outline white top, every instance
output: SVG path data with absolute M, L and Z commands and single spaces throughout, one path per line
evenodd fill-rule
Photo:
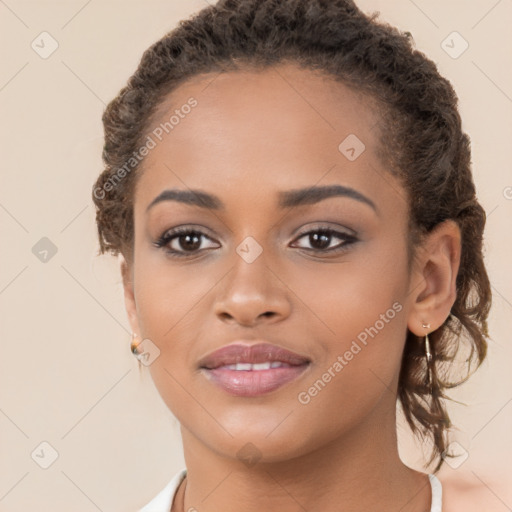
M 150 502 L 136 512 L 170 512 L 173 499 L 180 484 L 186 476 L 187 470 L 184 468 L 177 473 L 171 480 Z M 431 484 L 432 495 L 430 512 L 442 512 L 442 488 L 441 483 L 435 475 L 429 473 L 428 477 Z

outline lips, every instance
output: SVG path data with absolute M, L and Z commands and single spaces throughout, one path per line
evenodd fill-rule
M 286 384 L 303 376 L 310 368 L 311 359 L 299 354 L 265 342 L 251 345 L 238 342 L 222 348 L 204 357 L 199 363 L 202 374 L 211 382 L 229 394 L 240 397 L 256 397 L 267 394 L 280 388 Z
M 277 367 L 277 363 L 283 363 L 279 366 L 298 366 L 306 364 L 310 362 L 309 358 L 275 345 L 266 342 L 250 345 L 237 342 L 221 348 L 206 356 L 199 361 L 199 368 L 214 369 L 227 366 L 238 365 L 238 369 L 255 370 L 266 369 L 266 366 L 258 366 L 268 362 L 272 368 Z M 246 365 L 257 365 L 249 367 Z

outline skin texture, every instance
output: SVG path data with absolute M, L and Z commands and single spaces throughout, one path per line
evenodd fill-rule
M 195 508 L 202 511 L 321 510 L 424 512 L 430 510 L 430 485 L 426 476 L 403 465 L 397 453 L 395 405 L 401 357 L 407 328 L 421 336 L 438 328 L 448 316 L 455 297 L 455 283 L 460 257 L 460 232 L 451 220 L 439 225 L 418 250 L 410 273 L 407 266 L 407 193 L 378 160 L 378 116 L 372 102 L 338 83 L 287 64 L 272 70 L 203 75 L 179 86 L 161 106 L 154 127 L 194 96 L 199 105 L 148 154 L 134 194 L 135 245 L 133 262 L 121 261 L 127 311 L 132 329 L 141 339 L 148 338 L 160 348 L 160 356 L 148 367 L 160 395 L 180 422 L 188 475 L 174 503 L 173 511 Z M 311 358 L 310 368 L 297 379 L 266 395 L 248 398 L 231 396 L 207 380 L 198 367 L 200 357 L 238 339 L 267 341 Z M 297 394 L 308 390 L 367 327 L 373 326 L 397 302 L 401 309 L 308 404 L 299 403 Z M 351 187 L 371 200 L 377 209 L 348 197 L 331 197 L 315 204 L 285 209 L 278 207 L 278 191 L 335 184 Z M 205 233 L 199 250 L 183 258 L 173 258 L 152 244 L 167 230 L 183 225 Z M 198 189 L 219 197 L 226 209 L 213 211 L 172 201 L 162 201 L 146 212 L 148 206 L 164 189 Z M 358 240 L 336 253 L 314 245 L 307 233 L 321 228 L 354 234 Z M 350 134 L 356 134 L 367 149 L 354 161 L 349 161 L 337 147 Z M 235 250 L 250 235 L 264 250 L 254 262 L 248 264 Z M 261 458 L 249 468 L 236 453 L 250 442 Z M 327 248 L 339 246 L 344 240 L 333 236 Z M 176 237 L 171 247 L 185 252 Z

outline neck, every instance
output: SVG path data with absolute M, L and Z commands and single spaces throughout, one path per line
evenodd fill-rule
M 262 510 L 278 510 L 285 512 L 321 510 L 325 512 L 361 512 L 369 510 L 411 512 L 423 512 L 430 509 L 431 493 L 430 483 L 425 475 L 405 466 L 398 456 L 394 408 L 392 413 L 376 422 L 374 417 L 329 442 L 298 456 L 275 462 L 258 462 L 249 468 L 238 459 L 221 455 L 205 445 L 188 430 L 182 426 L 183 443 L 187 472 L 185 492 L 176 498 L 177 510 L 192 510 L 196 509 L 202 512 L 258 512 Z

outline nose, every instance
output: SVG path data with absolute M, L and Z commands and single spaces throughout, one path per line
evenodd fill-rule
M 281 321 L 289 316 L 291 309 L 291 305 L 287 286 L 272 269 L 266 265 L 264 258 L 261 256 L 250 264 L 240 258 L 223 281 L 223 287 L 217 295 L 214 306 L 216 316 L 223 322 L 237 324 L 245 326 L 254 326 L 264 323 L 273 323 Z

